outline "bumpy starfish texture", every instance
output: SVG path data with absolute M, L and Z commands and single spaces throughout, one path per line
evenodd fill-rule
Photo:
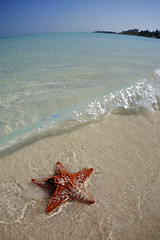
M 72 173 L 68 172 L 62 164 L 63 163 L 57 162 L 57 169 L 53 177 L 40 179 L 39 180 L 33 179 L 31 180 L 36 184 L 37 184 L 41 187 L 49 191 L 50 195 L 50 198 L 48 203 L 46 209 L 47 212 L 51 212 L 61 204 L 69 200 L 75 201 L 74 200 L 86 203 L 93 204 L 95 201 L 89 194 L 86 190 L 84 186 L 84 183 L 88 177 L 89 177 L 93 170 L 93 168 L 83 170 L 76 173 Z

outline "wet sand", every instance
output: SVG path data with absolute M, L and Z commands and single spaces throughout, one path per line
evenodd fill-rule
M 92 240 L 159 240 L 160 238 L 160 112 L 153 114 L 145 112 L 139 114 L 114 114 L 107 118 L 99 121 L 56 136 L 50 136 L 29 145 L 11 154 L 0 159 L 0 166 L 1 172 L 0 176 L 1 194 L 0 223 L 1 239 L 9 240 L 30 239 L 49 240 L 72 239 L 79 240 L 83 239 Z M 38 178 L 50 176 L 54 173 L 57 161 L 62 162 L 67 169 L 73 172 L 81 170 L 84 168 L 93 167 L 94 171 L 88 181 L 87 189 L 96 201 L 95 204 L 91 205 L 75 202 L 67 202 L 53 212 L 49 214 L 45 212 L 45 206 L 47 202 L 47 195 L 44 190 L 34 185 L 31 181 L 32 178 Z

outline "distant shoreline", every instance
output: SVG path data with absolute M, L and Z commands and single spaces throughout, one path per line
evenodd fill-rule
M 100 33 L 113 34 L 119 34 L 117 32 L 109 31 L 95 31 L 92 33 Z
M 156 29 L 158 30 L 152 31 L 152 32 L 147 30 L 143 31 L 144 30 L 140 31 L 137 29 L 131 29 L 129 30 L 120 32 L 108 31 L 95 31 L 92 33 L 97 33 L 112 34 L 118 34 L 127 35 L 138 36 L 145 37 L 156 38 L 160 39 L 160 30 Z

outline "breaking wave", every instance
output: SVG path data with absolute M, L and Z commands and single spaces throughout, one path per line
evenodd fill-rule
M 23 146 L 27 144 L 45 136 L 51 135 L 55 135 L 61 133 L 65 131 L 80 124 L 89 123 L 90 121 L 97 120 L 104 117 L 109 115 L 117 111 L 140 111 L 141 109 L 145 109 L 148 111 L 153 113 L 159 109 L 160 105 L 160 69 L 157 69 L 150 80 L 145 79 L 141 80 L 133 85 L 129 87 L 124 88 L 117 91 L 108 93 L 103 95 L 103 97 L 98 97 L 93 101 L 89 103 L 84 103 L 80 105 L 77 105 L 77 109 L 69 109 L 58 113 L 34 123 L 24 128 L 22 128 L 12 133 L 7 135 L 0 139 L 0 151 L 2 154 L 9 148 L 14 149 L 14 146 L 21 145 Z
M 127 110 L 131 110 L 138 111 L 142 108 L 148 110 L 148 111 L 153 113 L 157 110 L 159 109 L 160 95 L 160 69 L 157 69 L 153 75 L 152 79 L 150 80 L 144 79 L 138 82 L 134 85 L 125 88 L 115 92 L 116 93 L 110 93 L 106 95 L 103 96 L 103 98 L 94 101 L 89 104 L 86 109 L 84 114 L 81 112 L 79 113 L 75 111 L 76 116 L 77 114 L 78 121 L 83 122 L 88 120 L 88 118 L 91 119 L 96 119 L 101 116 L 110 114 L 114 111 L 120 109 Z

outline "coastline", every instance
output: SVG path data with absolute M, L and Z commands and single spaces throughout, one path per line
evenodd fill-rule
M 2 192 L 1 197 L 2 201 L 0 226 L 3 239 L 56 239 L 54 240 L 65 239 L 112 239 L 116 240 L 121 239 L 137 239 L 160 239 L 160 220 L 159 216 L 160 210 L 159 197 L 160 175 L 160 111 L 153 114 L 146 111 L 128 114 L 125 110 L 124 113 L 114 113 L 109 117 L 99 121 L 56 136 L 49 136 L 31 144 L 11 154 L 0 159 L 0 166 L 1 172 L 0 179 Z M 45 213 L 45 206 L 47 199 L 46 193 L 33 185 L 30 180 L 33 178 L 45 177 L 53 174 L 57 161 L 61 161 L 70 171 L 75 172 L 84 168 L 91 167 L 95 168 L 92 175 L 89 179 L 87 189 L 96 201 L 94 205 L 89 205 L 78 203 L 66 203 L 50 215 Z
M 144 37 L 151 38 L 160 39 L 160 31 L 158 29 L 155 31 L 150 32 L 150 31 L 147 30 L 143 31 L 143 30 L 139 32 L 139 30 L 137 29 L 131 29 L 129 30 L 120 32 L 106 31 L 95 31 L 92 33 L 96 33 L 111 34 L 119 34 L 124 35 L 135 36 Z

